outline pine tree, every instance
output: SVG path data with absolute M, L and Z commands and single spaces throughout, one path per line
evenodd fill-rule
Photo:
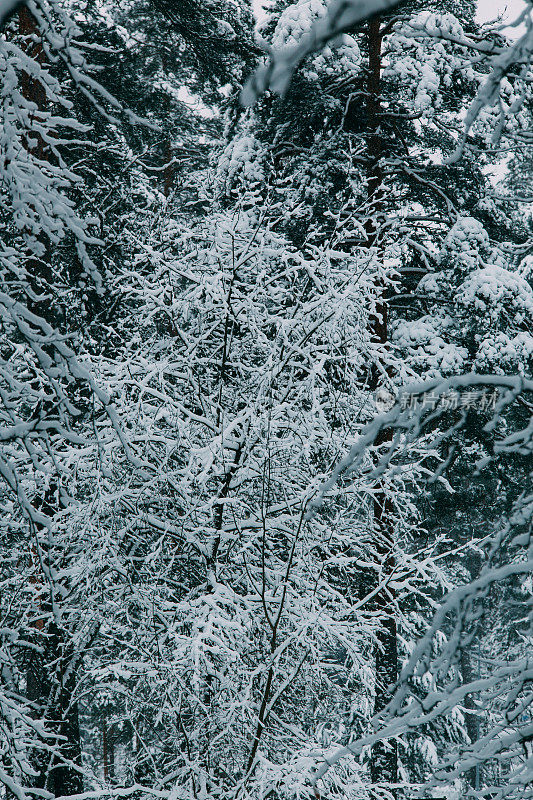
M 82 180 L 69 165 L 67 153 L 81 139 L 89 146 L 86 127 L 72 115 L 71 91 L 74 84 L 94 102 L 116 103 L 91 77 L 79 43 L 74 43 L 79 31 L 58 3 L 31 3 L 12 18 L 0 45 L 4 91 L 2 110 L 2 199 L 6 213 L 3 218 L 0 255 L 2 368 L 1 393 L 3 429 L 0 468 L 4 480 L 2 549 L 10 554 L 3 577 L 10 590 L 2 599 L 6 628 L 3 632 L 7 700 L 2 712 L 15 737 L 6 739 L 4 785 L 21 798 L 28 791 L 48 791 L 57 796 L 79 792 L 83 789 L 77 703 L 75 697 L 76 675 L 87 637 L 77 629 L 77 610 L 71 605 L 73 588 L 70 577 L 77 551 L 61 522 L 76 503 L 76 478 L 70 466 L 82 452 L 93 467 L 99 458 L 99 444 L 88 430 L 102 413 L 121 438 L 122 434 L 109 400 L 77 358 L 70 340 L 72 329 L 66 321 L 65 299 L 70 295 L 83 305 L 83 294 L 70 285 L 69 264 L 61 260 L 65 250 L 97 297 L 103 293 L 102 278 L 89 252 L 98 242 L 91 220 L 79 213 L 72 195 Z M 19 725 L 22 737 L 19 751 L 16 736 Z
M 343 225 L 340 247 L 373 249 L 378 258 L 387 258 L 387 247 L 396 246 L 396 267 L 400 264 L 402 300 L 398 303 L 388 287 L 397 274 L 389 272 L 381 289 L 382 301 L 370 325 L 375 363 L 368 377 L 368 388 L 376 390 L 382 380 L 389 391 L 411 376 L 436 374 L 427 368 L 421 373 L 409 355 L 404 362 L 393 359 L 390 352 L 406 352 L 399 340 L 390 341 L 389 307 L 420 304 L 411 276 L 430 268 L 435 257 L 433 239 L 444 239 L 448 225 L 467 209 L 475 209 L 481 217 L 488 216 L 487 181 L 470 155 L 453 168 L 439 164 L 456 146 L 451 134 L 458 125 L 457 109 L 474 95 L 479 76 L 470 68 L 467 79 L 458 79 L 470 57 L 465 46 L 446 45 L 446 37 L 465 44 L 474 31 L 473 4 L 450 8 L 451 14 L 401 6 L 402 18 L 392 12 L 369 23 L 365 34 L 352 30 L 335 52 L 328 48 L 307 59 L 292 81 L 283 100 L 262 99 L 253 125 L 247 120 L 243 137 L 232 146 L 232 155 L 242 156 L 244 176 L 259 172 L 248 166 L 250 157 L 261 163 L 269 193 L 278 196 L 287 217 L 286 229 L 296 244 L 327 236 L 330 220 Z M 276 49 L 296 45 L 325 8 L 324 4 L 277 4 L 265 29 Z M 383 640 L 377 648 L 377 692 L 375 709 L 378 713 L 391 697 L 386 692 L 397 676 L 395 619 L 386 612 L 392 596 L 389 591 L 380 598 L 384 623 Z M 394 742 L 388 747 L 379 742 L 373 747 L 372 780 L 396 783 L 399 765 Z M 377 559 L 394 571 L 387 498 L 379 493 L 376 502 L 377 541 L 383 544 Z M 440 341 L 450 371 L 467 365 L 458 361 L 458 355 L 431 327 L 423 341 L 438 349 Z M 453 295 L 459 284 L 455 275 L 448 284 Z M 231 177 L 239 176 L 235 162 L 230 164 Z M 386 442 L 391 433 L 382 432 L 379 444 Z M 425 351 L 422 356 L 429 362 L 434 354 Z M 383 37 L 386 41 L 387 55 L 382 57 Z M 432 36 L 444 38 L 435 46 Z
M 532 291 L 523 255 L 528 242 L 512 243 L 512 222 L 492 193 L 483 168 L 498 158 L 493 137 L 498 113 L 477 108 L 458 163 L 444 164 L 460 137 L 463 109 L 484 85 L 494 53 L 476 27 L 470 1 L 435 10 L 407 3 L 349 31 L 338 45 L 309 55 L 283 101 L 267 96 L 253 112 L 237 112 L 236 94 L 257 53 L 247 3 L 154 0 L 75 7 L 73 24 L 55 2 L 39 0 L 13 20 L 2 44 L 5 70 L 3 193 L 8 210 L 2 229 L 2 418 L 3 532 L 0 734 L 4 786 L 22 800 L 42 793 L 141 796 L 287 800 L 314 792 L 357 798 L 398 795 L 396 784 L 434 784 L 520 794 L 528 779 L 518 760 L 528 746 L 527 671 L 524 662 L 528 500 L 517 496 L 528 476 Z M 278 45 L 295 44 L 326 9 L 326 2 L 287 3 L 275 4 L 262 34 Z M 505 101 L 503 135 L 515 143 L 525 131 L 524 76 L 510 68 L 499 89 Z M 429 379 L 427 393 L 438 392 L 432 417 L 423 391 L 414 391 L 414 411 L 397 401 L 386 418 L 378 412 L 414 378 Z M 467 654 L 474 642 L 481 661 L 492 649 L 510 662 L 491 673 Z M 462 413 L 465 401 L 493 402 L 490 387 L 498 387 L 501 407 Z M 499 467 L 482 468 L 500 447 Z M 494 630 L 482 629 L 490 603 Z M 106 91 L 91 80 L 102 70 Z M 507 110 L 522 101 L 515 123 Z M 499 633 L 516 628 L 505 646 Z M 488 516 L 505 520 L 486 530 Z

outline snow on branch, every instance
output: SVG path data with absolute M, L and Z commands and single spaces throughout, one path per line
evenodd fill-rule
M 496 145 L 504 125 L 504 111 L 499 96 L 500 88 L 502 81 L 514 67 L 521 67 L 521 76 L 525 84 L 529 84 L 526 73 L 530 71 L 533 57 L 533 20 L 531 16 L 531 5 L 529 8 L 524 10 L 515 25 L 523 22 L 526 26 L 526 31 L 517 41 L 504 48 L 489 60 L 489 74 L 473 100 L 468 110 L 460 139 L 455 151 L 449 159 L 449 163 L 454 163 L 461 157 L 469 132 L 484 108 L 498 104 L 500 109 L 500 121 L 492 139 Z M 525 100 L 525 94 L 509 107 L 507 114 L 516 114 Z
M 24 4 L 19 0 L 0 0 L 0 28 L 4 23 L 15 10 Z
M 443 29 L 423 25 L 423 34 L 438 40 L 443 38 L 454 42 L 472 53 L 472 61 L 484 60 L 487 76 L 470 105 L 456 149 L 449 159 L 450 164 L 461 158 L 469 133 L 485 107 L 499 107 L 499 120 L 493 135 L 493 143 L 497 145 L 504 129 L 506 116 L 516 115 L 526 100 L 527 91 L 531 81 L 530 74 L 533 51 L 533 31 L 532 6 L 529 4 L 511 26 L 526 25 L 526 31 L 514 42 L 498 45 L 491 41 L 483 42 L 477 37 L 463 36 L 458 38 Z M 292 44 L 271 51 L 267 62 L 259 65 L 242 90 L 241 101 L 244 106 L 251 106 L 269 89 L 281 95 L 285 93 L 295 71 L 307 56 L 324 48 L 328 43 L 332 43 L 356 25 L 398 6 L 399 0 L 333 0 L 324 16 L 318 19 L 296 45 Z M 509 108 L 505 109 L 500 96 L 501 84 L 514 69 L 518 69 L 525 88 L 521 95 Z M 416 38 L 418 25 L 412 24 L 412 35 Z
M 488 561 L 479 578 L 449 592 L 436 612 L 426 633 L 419 641 L 403 670 L 389 705 L 374 720 L 374 732 L 336 750 L 317 768 L 314 778 L 315 784 L 323 778 L 331 767 L 348 755 L 359 755 L 363 749 L 382 739 L 396 738 L 447 714 L 463 704 L 467 695 L 478 695 L 479 708 L 483 710 L 483 699 L 488 698 L 499 706 L 499 712 L 481 737 L 462 751 L 460 756 L 455 752 L 447 755 L 435 769 L 431 785 L 451 785 L 453 780 L 477 765 L 497 760 L 511 766 L 505 785 L 485 787 L 478 797 L 487 796 L 494 798 L 529 796 L 526 788 L 531 781 L 532 760 L 525 746 L 533 740 L 533 724 L 529 711 L 533 697 L 529 687 L 533 678 L 533 667 L 530 657 L 511 658 L 496 665 L 489 674 L 466 683 L 459 683 L 453 671 L 462 649 L 468 647 L 472 626 L 479 621 L 480 600 L 488 595 L 495 587 L 515 577 L 525 578 L 533 569 L 531 529 L 524 531 L 533 510 L 533 496 L 520 498 L 509 521 L 493 536 Z M 447 623 L 451 630 L 443 647 L 435 651 L 435 636 L 445 628 Z M 418 692 L 413 681 L 424 676 L 430 687 L 425 693 Z M 516 555 L 507 563 L 510 552 Z
M 330 5 L 327 14 L 318 20 L 296 46 L 288 46 L 272 52 L 268 63 L 259 66 L 243 89 L 241 96 L 242 103 L 246 106 L 251 106 L 268 89 L 280 94 L 285 92 L 295 71 L 307 55 L 321 50 L 330 42 L 356 25 L 396 6 L 401 0 L 335 0 Z
M 456 587 L 444 597 L 425 633 L 419 640 L 392 690 L 390 704 L 373 719 L 373 731 L 328 755 L 316 769 L 313 781 L 315 786 L 346 756 L 359 756 L 363 750 L 384 739 L 397 739 L 463 707 L 466 696 L 476 696 L 479 709 L 494 708 L 483 735 L 459 753 L 454 750 L 434 767 L 431 786 L 448 786 L 477 765 L 498 762 L 508 770 L 506 785 L 485 787 L 478 797 L 527 797 L 532 775 L 530 744 L 533 739 L 533 725 L 531 714 L 533 669 L 531 659 L 509 651 L 505 660 L 494 664 L 490 673 L 463 683 L 458 680 L 456 668 L 462 654 L 470 645 L 473 631 L 483 618 L 483 601 L 505 584 L 527 581 L 533 570 L 532 528 L 533 496 L 525 490 L 507 519 L 498 526 L 486 542 L 487 560 L 478 578 Z M 307 517 L 311 519 L 339 480 L 349 478 L 359 469 L 369 469 L 365 454 L 376 445 L 382 432 L 388 430 L 392 433 L 386 449 L 380 453 L 370 474 L 370 478 L 380 478 L 386 471 L 395 470 L 394 457 L 406 451 L 407 445 L 430 432 L 428 447 L 435 452 L 440 444 L 449 443 L 453 449 L 454 438 L 467 421 L 468 402 L 456 408 L 458 416 L 448 417 L 449 407 L 443 400 L 458 392 L 465 398 L 496 390 L 498 395 L 483 431 L 494 436 L 496 430 L 506 431 L 493 440 L 493 453 L 515 454 L 530 457 L 533 450 L 533 418 L 513 432 L 508 425 L 511 410 L 533 392 L 533 381 L 520 376 L 482 375 L 472 373 L 410 385 L 390 410 L 378 416 L 368 425 L 308 506 Z M 448 465 L 446 461 L 433 472 L 437 478 Z M 475 467 L 482 469 L 490 459 L 485 459 Z M 420 691 L 422 679 L 425 690 Z
M 521 395 L 533 392 L 533 380 L 517 375 L 486 375 L 471 373 L 442 379 L 435 379 L 406 386 L 401 399 L 394 404 L 390 411 L 378 415 L 362 432 L 347 454 L 337 465 L 308 506 L 307 518 L 311 519 L 316 511 L 323 505 L 325 497 L 340 479 L 354 473 L 365 461 L 367 452 L 376 442 L 380 433 L 390 428 L 394 433 L 388 449 L 379 459 L 371 474 L 371 478 L 379 478 L 391 466 L 394 456 L 408 444 L 421 438 L 422 434 L 450 408 L 442 401 L 461 390 L 472 392 L 488 389 L 499 390 L 500 394 L 491 420 L 484 425 L 483 430 L 488 433 L 494 430 L 503 413 Z M 528 456 L 533 452 L 533 418 L 525 428 L 493 441 L 494 453 L 512 452 Z M 436 432 L 430 444 L 430 449 L 452 439 L 465 422 L 468 408 L 465 404 L 458 421 Z M 410 398 L 407 407 L 402 398 Z

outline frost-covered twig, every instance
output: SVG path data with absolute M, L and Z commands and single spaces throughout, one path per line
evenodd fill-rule
M 253 105 L 260 96 L 268 89 L 280 94 L 285 93 L 294 72 L 307 55 L 320 50 L 339 36 L 360 23 L 397 5 L 401 0 L 333 0 L 329 6 L 327 14 L 316 22 L 308 33 L 303 37 L 298 45 L 286 47 L 271 53 L 267 63 L 259 66 L 242 91 L 241 100 L 245 106 Z
M 510 769 L 505 785 L 484 787 L 491 798 L 528 797 L 527 787 L 531 780 L 532 768 L 530 748 L 533 737 L 531 718 L 533 667 L 530 657 L 521 655 L 508 661 L 487 675 L 459 685 L 453 671 L 463 650 L 469 647 L 472 627 L 478 623 L 482 600 L 498 587 L 511 580 L 527 580 L 533 571 L 532 525 L 533 515 L 533 495 L 525 493 L 516 503 L 512 514 L 487 543 L 487 561 L 478 578 L 454 589 L 443 599 L 424 635 L 417 644 L 402 671 L 390 703 L 372 722 L 375 731 L 330 754 L 316 770 L 313 781 L 315 785 L 346 756 L 359 756 L 363 749 L 383 739 L 398 738 L 451 713 L 470 695 L 487 697 L 492 710 L 496 707 L 496 719 L 490 721 L 484 734 L 459 753 L 455 751 L 434 768 L 433 785 L 450 784 L 477 765 L 497 760 Z M 450 441 L 466 421 L 466 414 L 454 424 L 442 420 L 444 412 L 438 405 L 439 400 L 451 391 L 466 390 L 470 387 L 499 389 L 500 395 L 491 418 L 483 427 L 484 432 L 493 433 L 505 412 L 509 412 L 518 399 L 533 392 L 533 381 L 519 376 L 468 374 L 406 387 L 406 397 L 418 399 L 418 408 L 403 409 L 400 401 L 387 413 L 379 416 L 368 426 L 309 505 L 307 515 L 311 519 L 339 479 L 352 475 L 362 466 L 364 455 L 373 445 L 383 429 L 391 429 L 396 433 L 387 450 L 378 459 L 372 473 L 377 478 L 390 468 L 394 458 L 408 442 L 421 436 L 428 426 L 441 425 L 432 443 Z M 514 453 L 530 457 L 533 450 L 533 419 L 516 432 L 507 432 L 493 444 L 494 453 Z M 415 682 L 424 676 L 431 676 L 430 688 L 424 693 Z M 435 652 L 436 637 L 446 631 L 447 642 Z M 433 407 L 425 407 L 423 397 L 433 397 Z
M 320 50 L 360 23 L 395 7 L 400 0 L 333 0 L 324 16 L 317 20 L 296 45 L 292 44 L 270 52 L 266 62 L 259 65 L 242 90 L 241 101 L 245 106 L 251 106 L 269 89 L 281 95 L 285 93 L 295 71 L 307 56 Z M 484 67 L 488 74 L 470 105 L 456 149 L 449 159 L 449 163 L 455 163 L 462 155 L 469 133 L 484 108 L 491 107 L 498 102 L 502 81 L 516 67 L 521 67 L 521 77 L 527 83 L 531 81 L 526 74 L 530 68 L 533 52 L 533 21 L 531 17 L 532 9 L 528 4 L 513 25 L 526 24 L 526 30 L 516 42 L 498 46 L 491 42 L 486 44 L 466 35 L 458 36 L 440 28 L 418 23 L 412 27 L 413 35 L 419 30 L 429 37 L 448 40 L 476 53 L 476 61 L 484 57 Z M 502 134 L 505 122 L 505 115 L 502 108 L 493 138 L 496 145 Z M 523 95 L 513 105 L 509 112 L 515 115 L 526 100 L 525 89 Z

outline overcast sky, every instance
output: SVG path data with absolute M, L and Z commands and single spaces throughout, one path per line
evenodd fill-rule
M 500 12 L 504 12 L 505 21 L 510 22 L 514 21 L 524 9 L 526 6 L 525 0 L 478 0 L 478 16 L 481 21 L 491 20 L 496 18 Z

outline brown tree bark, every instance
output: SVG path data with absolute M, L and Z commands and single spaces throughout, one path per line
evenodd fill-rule
M 171 194 L 174 182 L 175 170 L 174 157 L 170 137 L 165 142 L 165 151 L 166 163 L 164 171 L 164 196 L 167 197 Z
M 107 783 L 114 778 L 114 740 L 111 731 L 111 727 L 107 722 L 106 718 L 104 716 L 102 732 L 102 749 L 103 761 L 104 781 Z
M 383 31 L 381 18 L 377 17 L 368 22 L 367 33 L 368 57 L 366 91 L 366 130 L 364 134 L 366 141 L 367 218 L 365 223 L 366 245 L 370 248 L 380 248 L 380 224 L 384 209 L 383 171 L 381 161 L 383 155 L 382 104 L 381 100 Z M 397 626 L 395 612 L 395 597 L 389 586 L 376 593 L 372 602 L 374 610 L 379 612 L 380 625 L 374 650 L 375 690 L 374 713 L 380 713 L 390 700 L 390 687 L 397 681 L 398 673 Z M 363 595 L 373 590 L 393 572 L 395 565 L 394 551 L 395 539 L 392 502 L 382 487 L 378 485 L 373 507 L 374 551 L 377 558 L 376 569 L 363 577 Z M 398 754 L 396 741 L 376 743 L 372 748 L 370 770 L 373 783 L 395 784 L 398 780 Z M 373 343 L 386 348 L 388 340 L 388 305 L 385 286 L 381 285 L 375 314 L 370 321 L 370 331 Z M 383 372 L 375 362 L 371 367 L 368 382 L 369 391 L 377 391 L 382 380 Z M 353 103 L 346 116 L 347 125 L 357 126 L 360 110 Z M 377 446 L 390 440 L 393 431 L 385 429 L 375 442 Z
M 52 733 L 60 737 L 55 758 L 41 754 L 35 757 L 34 764 L 37 774 L 33 780 L 35 788 L 45 788 L 58 797 L 83 792 L 83 783 L 81 775 L 74 765 L 81 766 L 81 754 L 78 706 L 73 699 L 76 683 L 78 659 L 69 640 L 69 632 L 57 626 L 53 618 L 50 591 L 41 569 L 40 559 L 49 560 L 51 555 L 41 543 L 39 558 L 37 543 L 32 550 L 33 573 L 31 579 L 36 588 L 35 599 L 39 609 L 38 619 L 34 626 L 39 649 L 31 652 L 26 672 L 28 698 L 45 718 Z M 44 55 L 39 28 L 35 19 L 27 7 L 23 4 L 18 10 L 18 32 L 27 55 L 39 64 L 44 64 Z M 29 251 L 26 266 L 31 287 L 36 298 L 53 277 L 49 261 L 46 257 L 37 258 Z M 40 112 L 45 110 L 47 101 L 46 92 L 41 82 L 23 71 L 20 80 L 23 98 L 34 105 L 34 120 L 38 120 Z M 40 161 L 46 159 L 48 154 L 44 140 L 38 132 L 27 131 L 25 146 L 29 154 Z M 52 519 L 57 509 L 57 487 L 53 482 L 38 504 L 40 511 Z M 28 297 L 28 308 L 44 318 L 50 316 L 45 291 L 43 303 Z M 34 535 L 39 538 L 44 529 L 35 524 Z
M 466 730 L 471 743 L 477 742 L 479 736 L 479 716 L 476 712 L 477 706 L 475 699 L 471 694 L 467 694 L 464 700 Z M 472 656 L 470 651 L 464 647 L 461 649 L 460 662 L 460 666 L 463 684 L 466 685 L 472 682 L 476 679 Z M 467 556 L 466 564 L 470 577 L 471 581 L 477 580 L 481 571 L 482 563 L 481 556 L 471 553 Z M 466 778 L 468 782 L 473 789 L 479 789 L 480 777 L 480 766 L 471 768 L 466 774 Z
M 50 790 L 56 797 L 83 792 L 83 779 L 76 766 L 81 767 L 81 751 L 78 706 L 73 698 L 76 686 L 78 659 L 70 642 L 68 632 L 57 625 L 52 612 L 52 602 L 47 583 L 42 573 L 41 560 L 49 561 L 49 554 L 41 543 L 39 557 L 37 553 L 37 544 L 32 547 L 32 574 L 30 580 L 35 587 L 35 601 L 38 612 L 34 628 L 38 649 L 32 649 L 26 668 L 26 695 L 36 709 L 36 713 L 45 718 L 50 732 L 59 737 L 56 747 L 57 755 L 50 757 L 49 753 L 40 753 L 34 756 L 33 765 L 37 774 L 33 779 L 34 788 Z M 55 492 L 53 485 L 39 503 L 39 511 L 49 516 L 54 512 Z M 36 526 L 35 535 L 39 536 L 43 529 Z
M 379 218 L 383 209 L 383 177 L 381 163 L 383 144 L 381 125 L 381 81 L 383 32 L 379 16 L 368 23 L 368 82 L 367 86 L 368 154 L 367 176 L 369 217 L 366 227 L 369 247 L 379 247 Z M 395 598 L 390 587 L 380 590 L 374 600 L 375 608 L 379 611 L 380 625 L 374 650 L 375 682 L 374 714 L 381 712 L 390 699 L 390 686 L 397 682 L 398 672 L 397 628 L 395 614 Z M 392 503 L 380 486 L 374 502 L 374 543 L 379 565 L 376 582 L 393 573 L 395 565 L 394 553 L 395 533 L 392 515 Z M 372 781 L 376 783 L 398 783 L 398 754 L 396 741 L 379 741 L 372 747 L 370 768 Z M 388 340 L 388 308 L 385 288 L 381 287 L 381 296 L 376 308 L 376 315 L 371 321 L 372 339 L 385 347 Z M 376 365 L 373 365 L 369 387 L 373 392 L 378 388 L 381 374 Z M 390 440 L 393 431 L 386 429 L 375 443 L 378 445 Z
M 24 39 L 23 46 L 27 55 L 41 65 L 44 61 L 44 53 L 37 24 L 33 15 L 24 4 L 18 11 L 19 33 Z M 39 110 L 45 110 L 46 102 L 46 92 L 41 82 L 37 80 L 26 72 L 22 72 L 21 79 L 21 93 L 26 100 L 35 104 L 36 108 L 34 119 L 38 119 Z M 44 158 L 44 143 L 42 137 L 37 134 L 35 138 L 37 143 L 27 143 L 27 149 L 38 158 Z

